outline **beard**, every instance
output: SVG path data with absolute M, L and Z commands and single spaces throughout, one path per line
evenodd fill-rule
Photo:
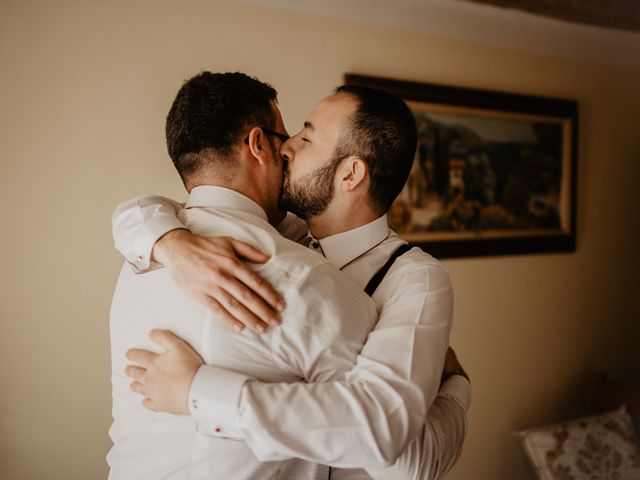
M 316 169 L 294 182 L 291 178 L 289 173 L 288 166 L 285 165 L 284 172 L 284 179 L 280 204 L 282 208 L 291 212 L 300 218 L 305 220 L 323 214 L 334 197 L 335 189 L 334 181 L 336 171 L 343 157 L 338 158 L 335 156 L 324 166 Z

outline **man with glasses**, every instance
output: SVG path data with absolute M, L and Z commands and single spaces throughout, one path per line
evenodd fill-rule
M 127 265 L 122 269 L 113 299 L 110 323 L 111 331 L 113 400 L 113 423 L 109 431 L 114 444 L 107 457 L 111 479 L 185 479 L 280 478 L 282 470 L 294 465 L 303 478 L 325 478 L 327 466 L 298 462 L 259 462 L 245 443 L 224 438 L 227 433 L 218 427 L 219 436 L 199 435 L 190 417 L 153 413 L 144 408 L 135 392 L 145 394 L 147 386 L 137 383 L 131 392 L 125 373 L 141 372 L 142 367 L 127 366 L 126 351 L 132 347 L 155 349 L 147 336 L 162 343 L 167 339 L 157 328 L 170 329 L 194 346 L 196 359 L 248 374 L 267 382 L 326 381 L 336 378 L 351 368 L 366 336 L 375 323 L 376 315 L 374 303 L 353 282 L 339 273 L 321 256 L 279 235 L 271 225 L 279 223 L 283 216 L 278 203 L 281 188 L 282 162 L 277 152 L 280 141 L 262 130 L 283 131 L 284 127 L 276 103 L 276 91 L 269 86 L 242 74 L 214 74 L 205 72 L 186 82 L 179 91 L 168 115 L 166 132 L 169 154 L 189 193 L 187 203 L 179 214 L 179 219 L 200 235 L 223 235 L 253 244 L 270 255 L 270 261 L 257 269 L 265 279 L 284 288 L 287 309 L 283 313 L 283 326 L 264 336 L 239 334 L 220 325 L 208 311 L 182 294 L 164 268 L 138 276 Z M 153 353 L 139 351 L 138 359 L 143 366 Z
M 341 467 L 367 467 L 367 472 L 355 469 L 333 469 L 332 478 L 437 478 L 450 469 L 459 455 L 465 432 L 469 393 L 469 381 L 450 350 L 443 370 L 452 314 L 452 293 L 447 273 L 437 261 L 418 249 L 411 249 L 388 228 L 385 213 L 402 188 L 412 164 L 416 143 L 415 123 L 408 108 L 399 99 L 370 88 L 345 86 L 316 106 L 301 131 L 282 145 L 280 152 L 286 163 L 282 204 L 298 216 L 289 215 L 278 228 L 285 235 L 315 249 L 373 296 L 380 318 L 359 355 L 357 365 L 342 380 L 320 384 L 271 384 L 202 363 L 185 344 L 171 334 L 163 333 L 171 342 L 167 353 L 154 358 L 162 362 L 162 367 L 150 366 L 131 375 L 139 385 L 145 385 L 148 407 L 157 410 L 191 414 L 205 434 L 243 438 L 261 461 L 295 457 Z M 152 254 L 172 271 L 176 279 L 191 296 L 220 310 L 229 326 L 249 325 L 257 334 L 279 323 L 271 307 L 278 302 L 277 294 L 238 263 L 233 252 L 238 250 L 229 240 L 193 237 L 174 216 L 180 206 L 166 199 L 143 197 L 121 204 L 114 217 L 115 244 L 141 271 L 149 267 Z M 185 369 L 179 389 L 174 381 L 176 365 L 185 365 L 184 358 L 191 358 L 190 369 Z M 427 405 L 432 407 L 424 422 Z

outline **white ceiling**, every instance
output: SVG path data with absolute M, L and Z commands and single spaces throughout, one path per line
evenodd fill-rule
M 277 8 L 375 25 L 411 30 L 454 39 L 509 49 L 563 57 L 633 69 L 640 69 L 640 33 L 610 29 L 566 22 L 519 11 L 506 9 L 458 0 L 234 0 L 238 2 Z

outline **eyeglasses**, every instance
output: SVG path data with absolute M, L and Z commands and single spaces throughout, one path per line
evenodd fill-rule
M 276 137 L 282 141 L 283 142 L 287 141 L 290 138 L 289 135 L 271 130 L 263 127 L 258 127 L 267 135 L 271 135 Z M 248 145 L 249 143 L 249 136 L 248 136 L 244 139 L 244 143 Z

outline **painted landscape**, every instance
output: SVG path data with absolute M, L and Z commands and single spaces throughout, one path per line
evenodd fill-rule
M 411 104 L 418 128 L 418 146 L 412 170 L 407 184 L 389 212 L 390 227 L 410 241 L 483 237 L 490 238 L 514 235 L 556 233 L 561 230 L 563 164 L 568 155 L 563 150 L 563 124 L 556 120 L 512 118 L 467 112 L 448 112 L 430 111 L 421 104 Z

